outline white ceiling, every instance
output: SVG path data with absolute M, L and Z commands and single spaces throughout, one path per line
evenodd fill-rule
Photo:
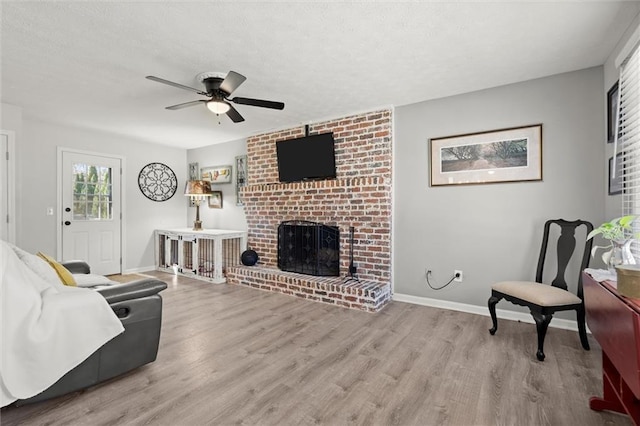
M 21 107 L 26 117 L 119 134 L 149 142 L 191 148 L 239 139 L 256 134 L 393 105 L 398 106 L 483 89 L 603 64 L 639 10 L 639 2 L 601 1 L 511 2 L 273 2 L 220 1 L 198 2 L 170 1 L 158 2 L 68 1 L 1 2 L 1 102 Z M 232 95 L 282 101 L 287 105 L 283 111 L 235 105 L 246 121 L 237 125 L 224 116 L 216 117 L 202 105 L 173 112 L 163 107 L 204 98 L 194 93 L 144 79 L 150 74 L 200 89 L 196 75 L 206 71 L 227 72 L 231 69 L 248 78 Z

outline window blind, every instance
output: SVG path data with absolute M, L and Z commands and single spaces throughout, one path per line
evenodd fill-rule
M 622 170 L 614 173 L 622 173 L 623 180 L 622 209 L 624 215 L 640 215 L 640 52 L 637 45 L 622 65 L 620 73 L 617 128 L 615 132 L 618 151 L 622 154 Z M 635 258 L 640 258 L 640 248 L 636 243 L 632 249 Z M 634 222 L 634 233 L 640 232 L 640 224 Z

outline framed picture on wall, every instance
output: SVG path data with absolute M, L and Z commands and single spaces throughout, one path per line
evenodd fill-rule
M 615 138 L 615 127 L 617 119 L 618 101 L 618 89 L 620 83 L 616 82 L 607 93 L 607 143 L 613 143 Z
M 232 179 L 232 165 L 225 165 L 223 166 L 216 166 L 204 167 L 200 169 L 201 180 L 208 181 L 214 184 L 231 183 Z
M 621 194 L 623 190 L 622 167 L 622 153 L 618 153 L 616 156 L 615 171 L 615 176 L 611 177 L 614 172 L 613 167 L 613 157 L 609 158 L 608 177 L 608 195 L 614 195 Z
M 430 139 L 430 186 L 462 185 L 527 181 L 542 181 L 542 124 L 533 125 Z
M 221 209 L 223 205 L 223 198 L 222 191 L 212 191 L 212 193 L 208 198 L 208 205 L 210 208 Z

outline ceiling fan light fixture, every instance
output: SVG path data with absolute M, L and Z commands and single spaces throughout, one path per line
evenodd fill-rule
M 280 110 L 284 109 L 284 103 L 260 99 L 238 97 L 228 98 L 246 79 L 246 77 L 234 71 L 230 71 L 224 76 L 220 73 L 208 72 L 202 73 L 196 77 L 204 86 L 204 90 L 191 87 L 153 76 L 147 76 L 146 78 L 153 81 L 186 90 L 194 92 L 202 96 L 208 97 L 208 100 L 203 99 L 186 102 L 166 107 L 167 110 L 177 110 L 198 105 L 205 104 L 210 111 L 218 116 L 222 114 L 226 115 L 232 122 L 237 123 L 245 121 L 244 117 L 231 105 L 231 102 L 242 105 Z
M 229 105 L 225 102 L 218 100 L 211 100 L 205 103 L 208 109 L 212 112 L 216 114 L 224 114 L 228 112 L 230 108 L 230 105 Z

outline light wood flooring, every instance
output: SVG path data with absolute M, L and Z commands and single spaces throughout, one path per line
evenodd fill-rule
M 591 352 L 582 349 L 576 332 L 550 328 L 546 338 L 546 360 L 542 363 L 535 360 L 535 325 L 501 320 L 496 336 L 489 336 L 490 318 L 392 301 L 383 311 L 374 315 L 238 286 L 213 284 L 151 271 L 170 285 L 162 294 L 165 308 L 158 360 L 128 374 L 80 392 L 36 404 L 1 409 L 1 425 L 331 425 L 631 425 L 625 416 L 588 409 L 588 397 L 601 394 L 601 350 L 590 335 Z

